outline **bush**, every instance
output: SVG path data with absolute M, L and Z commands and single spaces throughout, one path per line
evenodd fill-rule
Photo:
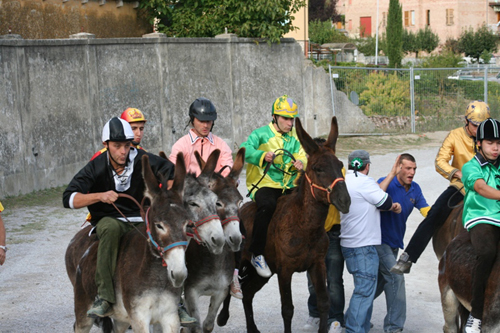
M 405 115 L 404 111 L 409 109 L 410 102 L 409 83 L 399 78 L 397 73 L 386 74 L 381 72 L 373 72 L 369 74 L 366 85 L 366 89 L 360 95 L 360 106 L 361 108 L 367 116 L 378 115 L 394 116 L 401 115 Z

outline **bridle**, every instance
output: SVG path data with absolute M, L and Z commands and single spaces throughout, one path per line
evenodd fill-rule
M 123 218 L 133 226 L 139 233 L 141 235 L 150 243 L 154 246 L 159 253 L 162 260 L 162 266 L 166 267 L 167 265 L 163 257 L 164 253 L 176 247 L 182 246 L 187 248 L 188 242 L 184 241 L 175 242 L 165 247 L 161 247 L 152 237 L 149 225 L 149 220 L 148 215 L 149 217 L 150 206 L 145 213 L 143 207 L 134 197 L 124 193 L 119 193 L 117 197 L 127 198 L 131 200 L 139 207 L 141 216 L 144 221 L 145 221 L 146 225 L 146 232 L 148 237 L 144 236 L 135 225 L 128 220 L 128 219 L 115 204 L 114 201 L 112 204 L 117 211 L 121 214 Z
M 191 232 L 186 232 L 186 235 L 191 238 L 195 240 L 197 244 L 201 244 L 204 245 L 204 243 L 200 235 L 199 236 L 198 228 L 204 224 L 213 220 L 220 219 L 218 215 L 210 215 L 196 222 L 192 222 L 187 227 L 193 230 L 192 234 Z
M 310 186 L 311 193 L 313 197 L 313 198 L 317 200 L 314 193 L 314 189 L 318 189 L 326 192 L 326 195 L 328 199 L 328 203 L 332 205 L 330 198 L 330 194 L 333 190 L 334 187 L 338 182 L 346 180 L 342 177 L 337 178 L 326 188 L 325 188 L 316 184 L 312 182 L 308 175 L 304 171 L 304 174 Z

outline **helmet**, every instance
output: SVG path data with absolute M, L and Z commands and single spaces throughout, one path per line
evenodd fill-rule
M 466 110 L 465 117 L 466 120 L 477 126 L 482 122 L 490 117 L 490 110 L 488 104 L 480 100 L 476 100 L 469 103 Z
M 195 100 L 190 106 L 189 111 L 189 115 L 191 119 L 196 118 L 200 121 L 215 121 L 217 118 L 217 114 L 216 109 L 212 102 L 208 99 L 201 97 Z
M 139 109 L 135 108 L 128 108 L 121 114 L 120 118 L 130 123 L 137 122 L 146 122 L 144 115 Z
M 272 115 L 277 115 L 288 118 L 294 118 L 298 116 L 297 106 L 296 104 L 292 99 L 287 96 L 289 95 L 283 95 L 275 100 L 272 107 Z
M 102 133 L 102 142 L 106 142 L 110 141 L 119 142 L 132 141 L 134 138 L 134 134 L 132 130 L 131 125 L 126 121 L 117 117 L 113 117 L 104 125 Z
M 488 118 L 479 125 L 476 136 L 477 141 L 480 141 L 486 139 L 500 139 L 500 122 L 497 120 L 490 118 Z

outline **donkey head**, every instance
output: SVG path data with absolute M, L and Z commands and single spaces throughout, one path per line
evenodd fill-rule
M 338 126 L 336 117 L 333 117 L 329 137 L 323 146 L 319 146 L 306 132 L 303 128 L 299 119 L 296 120 L 296 130 L 300 141 L 306 153 L 309 155 L 307 167 L 305 171 L 305 176 L 310 187 L 313 195 L 317 200 L 327 204 L 332 203 L 341 213 L 348 213 L 350 205 L 350 199 L 342 173 L 343 164 L 335 155 L 335 148 L 338 136 Z
M 240 205 L 243 199 L 238 189 L 238 179 L 244 165 L 245 148 L 241 148 L 238 152 L 233 166 L 228 176 L 223 178 L 221 172 L 213 173 L 208 181 L 207 186 L 217 195 L 218 199 L 217 212 L 221 219 L 225 237 L 226 243 L 234 252 L 239 251 L 242 240 L 240 229 L 238 213 Z M 195 151 L 195 155 L 199 164 L 202 169 L 205 167 L 205 163 L 199 154 Z
M 154 255 L 163 259 L 167 266 L 168 276 L 172 284 L 176 288 L 182 286 L 187 276 L 187 269 L 185 263 L 185 251 L 187 244 L 186 228 L 189 221 L 189 215 L 183 205 L 183 193 L 184 181 L 186 174 L 186 170 L 182 156 L 178 158 L 175 170 L 174 181 L 171 190 L 167 191 L 166 188 L 161 188 L 150 166 L 149 157 L 145 154 L 142 158 L 142 164 L 143 176 L 145 183 L 145 196 L 150 199 L 151 204 L 146 216 L 146 220 L 148 235 L 150 239 L 151 250 Z

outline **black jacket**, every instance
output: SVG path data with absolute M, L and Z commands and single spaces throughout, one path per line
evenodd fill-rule
M 84 194 L 91 193 L 105 192 L 110 190 L 131 195 L 140 203 L 144 197 L 145 186 L 142 174 L 142 164 L 141 159 L 143 155 L 148 155 L 150 164 L 153 171 L 159 181 L 162 179 L 159 174 L 163 175 L 163 180 L 173 179 L 174 173 L 174 165 L 170 161 L 142 150 L 137 150 L 137 155 L 134 159 L 130 186 L 126 191 L 122 192 L 117 191 L 114 178 L 113 179 L 114 171 L 112 167 L 108 162 L 108 152 L 103 153 L 90 162 L 74 176 L 63 194 L 63 204 L 65 208 L 70 208 L 69 203 L 71 195 L 76 192 Z M 105 216 L 118 218 L 123 216 L 110 204 L 99 202 L 88 206 L 88 209 L 92 217 L 91 223 L 94 225 Z M 136 204 L 129 199 L 124 198 L 120 198 L 114 203 L 123 213 L 126 217 L 140 217 L 140 211 Z

